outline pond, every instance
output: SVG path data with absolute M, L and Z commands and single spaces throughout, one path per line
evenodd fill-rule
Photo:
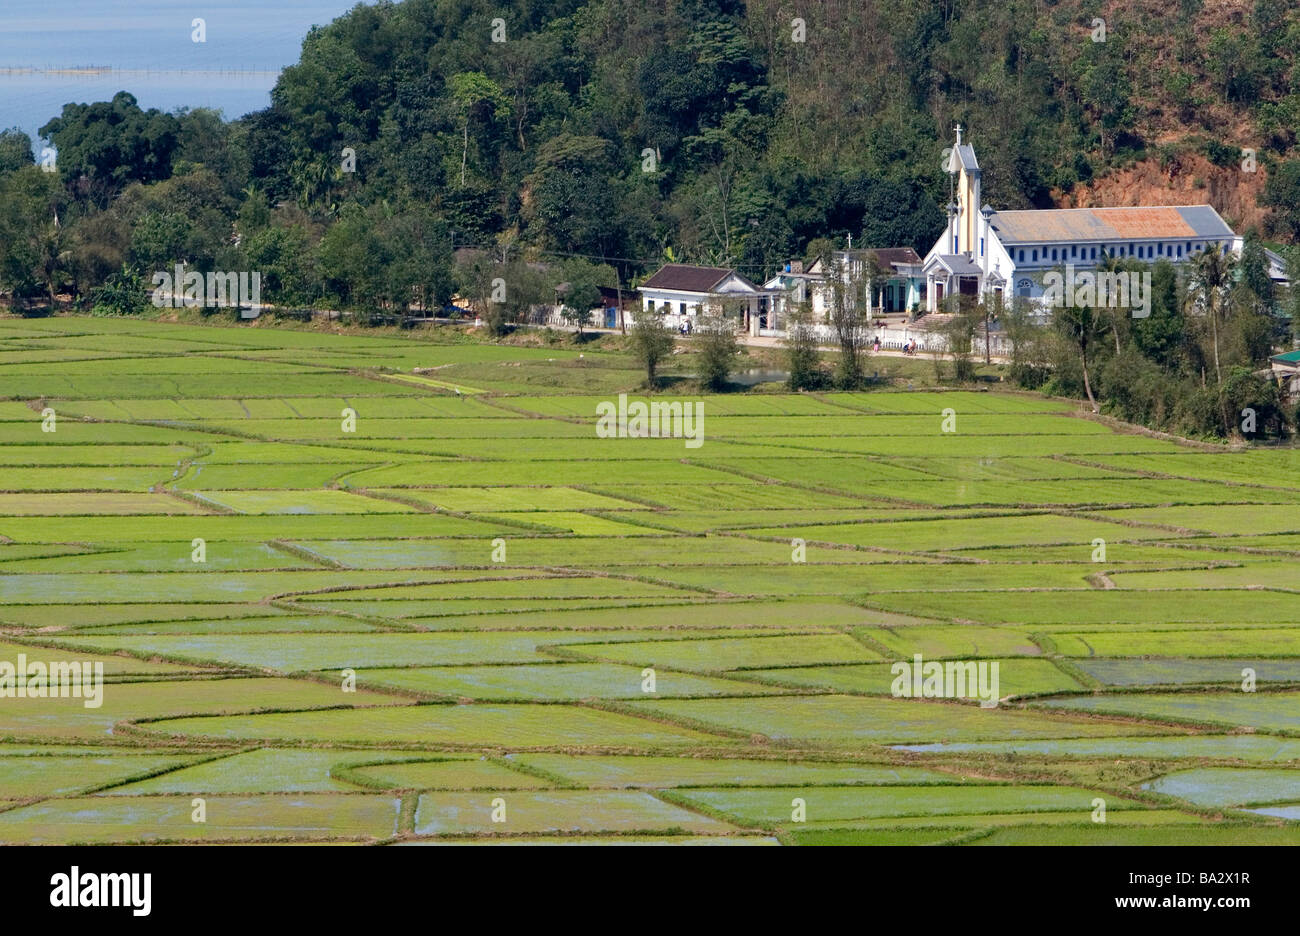
M 749 369 L 732 373 L 729 379 L 733 383 L 748 387 L 763 383 L 785 382 L 789 380 L 789 371 L 770 369 Z

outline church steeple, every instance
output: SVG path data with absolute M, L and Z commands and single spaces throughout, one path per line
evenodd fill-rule
M 963 127 L 958 123 L 954 128 L 956 140 L 948 164 L 948 171 L 954 182 L 953 198 L 957 206 L 954 253 L 966 253 L 977 259 L 981 229 L 981 212 L 980 171 L 972 145 L 963 143 Z

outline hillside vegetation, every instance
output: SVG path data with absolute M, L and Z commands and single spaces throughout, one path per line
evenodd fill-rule
M 11 131 L 0 140 L 1 232 L 8 234 L 0 285 L 9 295 L 85 294 L 124 265 L 141 272 L 184 261 L 199 269 L 267 269 L 272 297 L 287 303 L 382 304 L 414 285 L 444 299 L 453 288 L 445 271 L 453 244 L 610 263 L 626 280 L 670 257 L 738 266 L 753 277 L 830 240 L 927 248 L 942 224 L 948 182 L 939 165 L 959 121 L 979 148 L 986 200 L 997 207 L 1209 200 L 1234 223 L 1286 241 L 1300 232 L 1300 159 L 1295 159 L 1300 14 L 1284 2 L 1001 2 L 717 0 L 411 0 L 361 7 L 307 36 L 299 62 L 283 73 L 268 109 L 232 123 L 204 110 L 175 115 L 141 111 L 129 95 L 92 105 L 68 105 L 42 129 L 59 148 L 58 172 L 36 176 L 26 139 Z M 1242 172 L 1243 148 L 1254 150 L 1258 172 Z

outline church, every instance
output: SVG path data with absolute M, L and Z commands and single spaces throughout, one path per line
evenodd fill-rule
M 981 173 L 972 145 L 963 142 L 960 124 L 946 168 L 952 180 L 953 198 L 947 207 L 948 226 L 922 262 L 927 311 L 943 311 L 950 296 L 968 296 L 996 302 L 1017 296 L 1040 301 L 1044 294 L 1044 274 L 1068 264 L 1080 271 L 1096 269 L 1106 255 L 1152 263 L 1162 258 L 1178 264 L 1207 249 L 1241 251 L 1242 241 L 1211 206 L 1090 208 L 998 211 L 981 201 Z M 1280 257 L 1269 256 L 1274 278 L 1284 278 Z

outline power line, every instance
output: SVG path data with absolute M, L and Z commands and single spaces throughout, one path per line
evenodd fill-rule
M 665 257 L 643 258 L 636 258 L 594 255 L 546 250 L 534 250 L 535 253 L 546 256 L 574 258 L 596 260 L 604 262 L 615 261 L 645 265 L 682 261 L 668 261 Z M 456 249 L 482 250 L 491 254 L 501 250 L 500 245 L 478 245 L 458 243 Z M 761 264 L 753 263 L 733 263 L 726 266 L 730 269 L 751 269 L 762 270 L 766 268 Z

